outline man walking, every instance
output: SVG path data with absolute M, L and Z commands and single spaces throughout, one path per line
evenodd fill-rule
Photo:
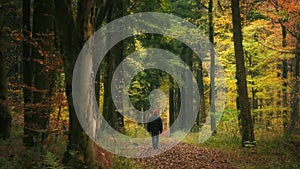
M 163 130 L 163 127 L 162 120 L 159 115 L 158 110 L 153 110 L 153 114 L 149 119 L 149 123 L 147 125 L 147 131 L 150 132 L 152 139 L 153 148 L 156 149 L 158 148 L 159 136 L 159 134 L 161 134 Z

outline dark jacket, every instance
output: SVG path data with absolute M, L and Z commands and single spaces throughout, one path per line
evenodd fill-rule
M 162 133 L 163 129 L 162 119 L 158 116 L 154 116 L 150 117 L 149 121 L 150 121 L 147 125 L 147 131 L 151 133 L 151 136 L 160 135 L 158 134 Z

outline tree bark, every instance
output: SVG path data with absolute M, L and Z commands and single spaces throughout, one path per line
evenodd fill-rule
M 211 58 L 210 69 L 210 111 L 211 123 L 211 127 L 212 135 L 215 135 L 217 132 L 215 114 L 215 75 L 215 55 L 214 50 L 212 47 L 210 53 Z M 212 45 L 214 45 L 214 36 L 213 17 L 213 0 L 210 0 L 209 3 L 208 9 L 209 21 L 209 39 Z
M 114 46 L 109 53 L 108 64 L 108 84 L 107 89 L 108 90 L 104 91 L 108 93 L 106 95 L 108 100 L 107 102 L 108 110 L 107 114 L 108 118 L 107 119 L 109 123 L 113 128 L 122 133 L 124 133 L 125 132 L 123 116 L 117 110 L 113 102 L 111 92 L 111 85 L 113 73 L 114 71 L 124 58 L 124 42 L 120 42 Z M 117 0 L 119 1 L 115 1 L 115 3 L 110 5 L 107 16 L 107 21 L 108 23 L 113 20 L 119 18 L 123 16 L 124 8 L 124 2 L 121 0 Z
M 27 146 L 36 146 L 44 141 L 46 134 L 47 129 L 49 122 L 50 111 L 49 110 L 50 106 L 50 102 L 48 93 L 50 90 L 50 83 L 49 74 L 45 66 L 46 57 L 49 56 L 54 46 L 54 40 L 51 36 L 53 29 L 53 0 L 45 0 L 41 1 L 35 0 L 34 2 L 33 25 L 33 37 L 38 45 L 32 49 L 32 55 L 35 61 L 33 62 L 34 80 L 33 86 L 37 89 L 33 94 L 33 98 L 34 110 L 26 119 L 25 124 L 26 128 L 24 130 L 24 144 Z
M 94 154 L 94 143 L 90 139 L 85 133 L 82 128 L 77 118 L 73 103 L 72 96 L 72 85 L 73 71 L 76 59 L 85 41 L 91 36 L 94 31 L 95 25 L 95 1 L 91 0 L 79 0 L 78 5 L 77 17 L 74 19 L 72 7 L 72 2 L 69 0 L 54 0 L 55 8 L 55 14 L 56 30 L 60 40 L 61 51 L 64 64 L 65 80 L 66 90 L 66 94 L 68 102 L 69 114 L 69 130 L 67 151 L 64 157 L 64 161 L 67 165 L 71 165 L 74 167 L 83 167 L 82 163 L 79 159 L 80 156 L 85 157 L 84 160 L 85 164 L 91 168 L 95 167 Z M 74 157 L 71 152 L 76 152 L 76 156 Z
M 300 115 L 299 111 L 300 103 L 300 96 L 299 98 L 300 92 L 300 30 L 297 37 L 297 39 L 295 52 L 296 54 L 294 60 L 294 70 L 293 74 L 294 78 L 293 90 L 292 99 L 292 106 L 291 123 L 290 130 L 293 134 L 296 130 L 300 130 Z M 299 24 L 298 27 L 300 27 Z
M 175 110 L 174 95 L 174 81 L 171 76 L 170 78 L 169 81 L 170 79 L 169 94 L 169 127 L 171 127 L 175 120 Z M 173 131 L 171 129 L 170 134 L 171 134 L 175 131 Z
M 233 28 L 234 50 L 235 52 L 236 70 L 237 85 L 239 100 L 240 111 L 241 121 L 242 146 L 245 147 L 251 146 L 253 145 L 255 140 L 254 138 L 253 123 L 250 111 L 250 106 L 248 96 L 247 86 L 246 75 L 246 71 L 244 63 L 244 55 L 242 41 L 242 33 L 241 22 L 240 13 L 239 0 L 231 0 L 232 16 Z
M 288 107 L 288 96 L 287 89 L 288 85 L 287 81 L 288 75 L 288 67 L 287 60 L 283 60 L 282 63 L 282 79 L 283 77 L 282 91 L 283 95 L 282 102 L 284 110 L 283 111 L 283 122 L 284 132 L 287 133 L 288 131 L 288 126 L 289 122 L 288 117 L 288 110 L 286 110 Z M 282 47 L 286 47 L 287 43 L 286 41 L 286 37 L 287 33 L 286 28 L 284 25 L 281 25 L 282 31 Z
M 0 133 L 0 139 L 7 139 L 10 137 L 11 127 L 11 123 L 12 119 L 10 110 L 8 104 L 7 106 L 8 96 L 8 90 L 6 74 L 5 67 L 5 58 L 0 49 L 0 122 L 1 126 Z
M 0 12 L 0 60 L 0 125 L 1 123 L 0 132 L 0 139 L 7 139 L 10 137 L 11 127 L 11 119 L 12 121 L 11 112 L 7 102 L 8 100 L 8 83 L 7 78 L 6 63 L 6 58 L 4 55 L 5 52 L 7 52 L 7 47 L 5 41 L 8 37 L 8 33 L 4 30 L 4 27 L 9 26 L 10 26 L 7 18 L 9 14 L 10 7 L 9 2 L 11 1 L 4 0 L 0 0 L 0 4 L 3 4 L 1 9 Z
M 33 93 L 31 89 L 28 88 L 33 86 L 33 73 L 32 66 L 33 66 L 32 62 L 31 49 L 29 41 L 32 39 L 30 39 L 31 29 L 31 24 L 30 20 L 31 16 L 31 1 L 29 0 L 23 0 L 23 7 L 22 11 L 23 15 L 23 34 L 24 38 L 23 41 L 23 45 L 22 56 L 24 61 L 23 68 L 23 82 L 25 86 L 23 89 L 24 105 L 24 129 L 23 144 L 26 146 L 33 146 L 34 142 L 33 137 L 27 134 L 31 127 L 27 125 L 31 124 L 33 111 L 32 109 Z
M 198 60 L 197 64 L 198 68 L 196 69 L 197 75 L 197 82 L 199 90 L 200 102 L 200 108 L 199 113 L 197 117 L 197 122 L 199 127 L 201 127 L 205 124 L 206 120 L 206 114 L 205 97 L 204 90 L 203 73 L 203 68 L 202 61 L 200 59 L 196 59 Z
M 68 102 L 69 114 L 69 122 L 70 120 L 67 151 L 64 157 L 64 162 L 73 166 L 74 166 L 74 162 L 76 167 L 82 167 L 81 162 L 78 157 L 84 157 L 84 163 L 91 168 L 96 168 L 95 155 L 95 146 L 93 141 L 86 135 L 81 126 L 77 118 L 72 98 L 72 85 L 73 71 L 77 57 L 81 49 L 85 42 L 94 32 L 96 27 L 101 26 L 96 24 L 102 24 L 104 18 L 104 14 L 106 14 L 107 4 L 108 1 L 103 1 L 103 7 L 100 3 L 93 0 L 79 0 L 77 4 L 78 8 L 76 17 L 74 17 L 74 13 L 72 9 L 72 2 L 69 0 L 54 0 L 55 8 L 55 14 L 56 30 L 60 40 L 61 51 L 64 64 L 65 77 L 66 93 Z M 88 114 L 91 116 L 87 117 L 94 122 L 93 115 L 95 114 Z M 75 157 L 72 156 L 72 152 L 77 152 Z

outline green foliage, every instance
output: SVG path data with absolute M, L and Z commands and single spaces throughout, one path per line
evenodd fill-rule
M 241 137 L 239 137 L 229 136 L 225 134 L 218 134 L 215 136 L 211 137 L 205 142 L 202 145 L 207 147 L 216 148 L 220 149 L 225 150 L 237 149 L 240 148 L 241 144 Z M 218 132 L 220 131 L 218 127 Z
M 9 167 L 11 162 L 10 161 L 10 160 L 6 158 L 0 157 L 0 168 L 1 168 L 5 169 Z
M 137 164 L 131 159 L 123 157 L 119 157 L 115 156 L 113 159 L 113 164 L 112 169 L 138 169 Z
M 181 141 L 183 142 L 196 145 L 199 144 L 199 134 L 197 133 L 190 133 Z
M 52 153 L 48 151 L 43 155 L 38 149 L 28 149 L 30 150 L 25 150 L 22 155 L 13 155 L 12 154 L 10 158 L 4 158 L 0 156 L 0 168 L 4 169 L 21 168 L 39 169 L 43 168 L 48 169 L 61 169 L 65 168 L 59 161 L 56 156 Z
M 150 103 L 148 97 L 151 91 L 158 88 L 160 85 L 160 81 L 156 79 L 160 79 L 161 76 L 163 76 L 163 72 L 159 70 L 155 69 L 148 69 L 146 70 L 138 73 L 131 82 L 129 93 L 132 104 L 139 110 L 143 110 L 142 109 L 146 110 L 150 108 Z
M 150 137 L 150 136 L 146 129 L 142 126 L 135 123 L 132 123 L 128 124 L 128 122 L 125 126 L 125 134 L 128 136 L 135 138 L 141 138 Z
M 47 169 L 64 169 L 63 165 L 59 162 L 54 154 L 49 151 L 47 151 L 44 159 L 44 165 L 45 165 Z
M 249 21 L 254 21 L 260 19 L 268 19 L 262 12 L 255 8 L 252 8 L 246 15 L 246 19 Z
M 11 157 L 9 158 L 0 158 L 0 168 L 6 169 L 17 168 L 27 168 L 36 169 L 43 168 L 43 162 L 41 153 L 39 153 L 37 149 L 30 149 L 23 153 L 25 154 L 17 155 L 11 155 Z
M 82 155 L 77 151 L 71 150 L 73 151 L 69 151 L 65 152 L 64 157 L 65 162 L 68 162 L 65 165 L 72 168 L 80 168 L 85 169 L 89 168 L 85 165 L 84 160 L 84 156 Z
M 268 155 L 269 154 L 274 154 L 282 156 L 290 156 L 293 154 L 293 150 L 294 146 L 291 142 L 291 138 L 287 136 L 277 136 L 279 137 L 268 139 L 264 139 L 258 140 L 258 145 L 259 149 L 258 150 L 260 153 Z

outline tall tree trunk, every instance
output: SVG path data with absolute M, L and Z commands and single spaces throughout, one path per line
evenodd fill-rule
M 95 19 L 96 15 L 95 8 L 95 0 L 82 0 L 78 1 L 78 7 L 77 16 L 74 20 L 72 6 L 72 2 L 68 0 L 60 1 L 62 0 L 54 0 L 55 8 L 55 21 L 57 26 L 56 31 L 60 38 L 60 46 L 62 46 L 61 52 L 64 63 L 65 78 L 66 92 L 68 102 L 69 114 L 69 122 L 70 120 L 69 129 L 68 142 L 67 151 L 64 157 L 64 162 L 75 167 L 83 167 L 79 158 L 80 156 L 84 157 L 85 164 L 91 168 L 95 167 L 94 144 L 90 139 L 85 133 L 82 128 L 77 118 L 72 97 L 72 83 L 73 71 L 76 59 L 85 41 L 91 36 L 94 31 L 95 25 Z M 72 152 L 76 152 L 76 156 L 74 157 Z
M 188 123 L 190 116 L 187 114 L 189 113 L 193 111 L 191 103 L 192 104 L 189 99 L 184 99 L 186 100 L 182 100 L 182 101 L 184 104 L 180 106 L 185 106 L 183 109 L 187 115 L 182 117 L 183 118 L 184 118 L 182 126 L 182 128 L 186 129 L 189 124 Z M 185 46 L 184 45 L 182 52 L 183 59 L 185 63 L 190 67 L 188 68 L 192 68 L 193 57 L 193 53 L 191 49 Z M 185 98 L 188 98 L 192 96 L 192 88 L 191 84 L 187 83 L 184 83 L 184 85 L 181 91 L 180 91 Z M 193 79 L 187 79 L 190 78 L 190 77 L 184 74 L 183 73 L 185 72 L 182 72 L 182 78 L 184 82 L 190 81 Z
M 23 46 L 22 55 L 24 60 L 23 71 L 23 81 L 25 85 L 23 89 L 24 103 L 24 129 L 23 144 L 26 146 L 34 146 L 34 141 L 32 136 L 31 138 L 28 134 L 31 130 L 31 126 L 27 126 L 32 123 L 32 116 L 33 112 L 31 104 L 32 104 L 33 99 L 33 95 L 32 91 L 28 88 L 33 86 L 33 76 L 31 52 L 30 43 L 27 41 L 30 41 L 31 28 L 31 24 L 30 20 L 31 16 L 31 1 L 29 0 L 23 0 L 23 7 L 22 11 L 23 15 L 23 37 L 24 35 Z
M 287 60 L 284 59 L 282 62 L 282 70 L 283 86 L 282 91 L 283 95 L 282 102 L 284 110 L 283 111 L 283 122 L 284 132 L 287 133 L 288 131 L 288 126 L 289 122 L 288 117 L 288 110 L 286 110 L 288 107 L 288 96 L 287 89 L 288 85 L 287 81 L 288 75 L 288 67 Z M 286 41 L 286 37 L 287 33 L 286 28 L 284 25 L 281 25 L 282 31 L 282 47 L 286 47 L 287 43 Z
M 253 145 L 255 140 L 254 138 L 253 123 L 250 110 L 250 106 L 248 96 L 247 85 L 246 76 L 246 72 L 244 60 L 244 55 L 242 41 L 242 31 L 241 24 L 240 11 L 239 0 L 231 0 L 232 17 L 233 27 L 234 48 L 235 52 L 236 67 L 236 71 L 237 85 L 239 100 L 240 111 L 241 121 L 242 129 L 241 127 L 242 135 L 242 146 L 245 147 Z
M 292 108 L 291 121 L 291 125 L 290 129 L 293 134 L 296 130 L 300 130 L 300 113 L 299 109 L 300 105 L 299 106 L 300 100 L 300 96 L 299 98 L 300 92 L 300 29 L 299 32 L 297 35 L 297 39 L 295 52 L 296 54 L 294 60 L 294 71 L 293 73 L 294 79 L 292 99 Z M 297 26 L 300 28 L 300 25 Z
M 7 139 L 10 137 L 11 127 L 11 121 L 12 119 L 10 110 L 7 104 L 8 98 L 8 90 L 6 73 L 5 68 L 5 58 L 1 50 L 0 52 L 0 122 L 1 126 L 0 133 L 0 139 Z
M 33 37 L 38 45 L 32 49 L 32 54 L 35 60 L 33 64 L 34 74 L 34 87 L 38 90 L 33 93 L 33 98 L 34 110 L 28 118 L 27 117 L 25 123 L 26 129 L 24 130 L 25 144 L 27 146 L 35 146 L 43 142 L 45 138 L 46 134 L 47 127 L 49 122 L 49 113 L 50 103 L 48 99 L 49 97 L 48 93 L 50 89 L 50 82 L 49 75 L 44 64 L 46 61 L 46 56 L 50 55 L 50 54 L 53 49 L 54 39 L 50 35 L 53 30 L 53 0 L 45 0 L 41 1 L 35 0 L 34 2 L 33 25 Z
M 175 110 L 174 112 L 175 108 L 174 95 L 174 81 L 172 77 L 170 77 L 169 82 L 170 80 L 169 93 L 169 126 L 170 128 L 175 121 Z M 171 134 L 175 131 L 171 130 L 170 133 Z
M 8 98 L 8 90 L 7 77 L 6 64 L 4 53 L 5 53 L 7 49 L 5 41 L 5 39 L 8 39 L 8 35 L 4 29 L 5 26 L 6 28 L 8 24 L 7 20 L 10 8 L 9 1 L 7 0 L 0 0 L 0 4 L 3 4 L 2 8 L 0 11 L 0 46 L 1 44 L 0 51 L 0 122 L 1 126 L 0 133 L 0 139 L 7 139 L 10 137 L 11 127 L 11 121 L 12 119 L 10 110 L 7 104 Z
M 211 59 L 210 70 L 210 109 L 211 125 L 212 135 L 215 135 L 217 132 L 216 124 L 215 111 L 216 111 L 215 108 L 215 55 L 214 50 L 215 49 L 211 48 L 210 55 Z M 214 45 L 214 36 L 213 17 L 213 0 L 210 0 L 209 3 L 208 9 L 209 19 L 209 39 L 212 45 Z
M 124 125 L 124 120 L 122 114 L 119 112 L 117 110 L 114 103 L 113 102 L 111 94 L 111 85 L 113 73 L 114 71 L 124 58 L 124 42 L 120 42 L 114 46 L 111 50 L 109 54 L 108 63 L 108 87 L 106 91 L 107 93 L 108 99 L 108 119 L 107 119 L 109 123 L 113 128 L 122 133 L 124 133 L 125 130 Z M 123 16 L 124 8 L 124 3 L 122 0 L 118 0 L 113 4 L 111 4 L 109 11 L 108 9 L 107 21 L 109 22 L 114 20 Z
M 69 111 L 69 130 L 67 151 L 64 157 L 64 162 L 74 167 L 81 168 L 83 167 L 78 157 L 84 157 L 84 163 L 90 168 L 96 168 L 95 155 L 95 147 L 94 143 L 84 132 L 77 118 L 72 97 L 72 85 L 73 71 L 77 57 L 86 40 L 94 33 L 96 27 L 101 26 L 95 24 L 102 24 L 107 8 L 109 4 L 105 1 L 100 3 L 93 0 L 79 0 L 77 4 L 78 8 L 76 17 L 74 17 L 74 13 L 72 3 L 70 0 L 54 0 L 55 8 L 55 14 L 56 30 L 60 40 L 61 51 L 64 64 L 65 77 L 66 93 Z M 95 123 L 94 114 L 88 114 L 88 119 Z M 88 108 L 90 108 L 96 105 L 88 105 Z M 74 157 L 72 152 L 77 152 Z
M 199 90 L 200 102 L 200 109 L 197 118 L 197 122 L 199 127 L 201 127 L 205 124 L 206 120 L 206 114 L 205 97 L 204 90 L 203 73 L 203 69 L 202 60 L 198 59 L 197 60 L 197 70 L 196 68 L 197 76 L 197 82 Z

